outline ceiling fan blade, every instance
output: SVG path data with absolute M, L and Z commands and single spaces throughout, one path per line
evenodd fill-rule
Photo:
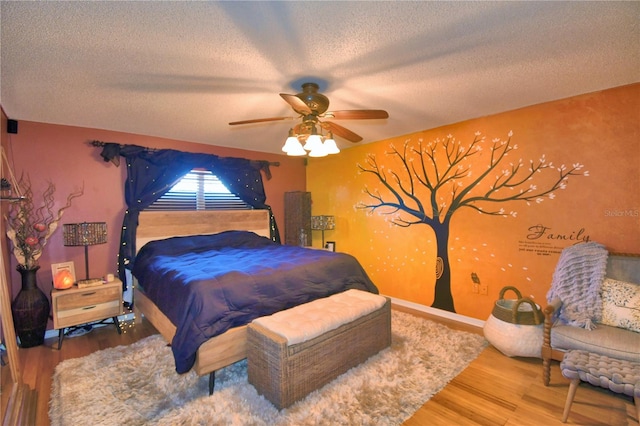
M 278 121 L 291 120 L 295 118 L 296 117 L 273 117 L 269 118 L 265 118 L 255 119 L 246 120 L 231 122 L 227 123 L 230 125 L 234 125 L 247 124 L 265 122 Z
M 339 136 L 348 140 L 355 143 L 362 141 L 362 137 L 348 129 L 333 122 L 322 122 L 323 127 L 324 127 L 331 131 L 335 135 Z
M 295 111 L 300 114 L 305 115 L 311 114 L 312 112 L 308 105 L 305 102 L 295 95 L 280 93 L 280 95 L 286 102 L 290 104 Z
M 325 113 L 324 116 L 337 119 L 385 119 L 389 117 L 388 112 L 383 110 L 343 110 L 341 111 L 330 111 Z

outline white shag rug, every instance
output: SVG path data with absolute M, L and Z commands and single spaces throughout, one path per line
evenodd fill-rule
M 439 324 L 404 313 L 392 311 L 392 345 L 290 407 L 279 411 L 247 381 L 246 359 L 216 372 L 215 394 L 208 396 L 208 376 L 199 377 L 192 371 L 182 375 L 176 374 L 171 350 L 160 335 L 151 336 L 131 345 L 102 350 L 82 358 L 66 360 L 57 366 L 54 374 L 48 414 L 53 425 L 212 425 L 398 425 L 408 418 L 480 354 L 487 344 L 483 336 L 453 330 Z

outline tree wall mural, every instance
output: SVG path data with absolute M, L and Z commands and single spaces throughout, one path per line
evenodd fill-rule
M 589 176 L 582 164 L 562 165 L 556 166 L 543 155 L 537 160 L 512 159 L 518 146 L 512 142 L 512 131 L 506 139 L 497 138 L 488 143 L 482 133 L 476 132 L 473 142 L 466 144 L 450 135 L 445 138 L 426 143 L 421 138 L 414 143 L 410 140 L 406 141 L 401 149 L 391 146 L 383 162 L 379 162 L 375 155 L 369 153 L 364 164 L 358 164 L 359 173 L 375 176 L 376 188 L 365 187 L 366 201 L 358 202 L 356 208 L 389 216 L 389 221 L 395 226 L 407 228 L 417 225 L 427 225 L 434 231 L 436 238 L 436 280 L 432 307 L 456 313 L 451 290 L 451 270 L 448 253 L 452 216 L 463 207 L 475 210 L 480 214 L 504 217 L 517 217 L 516 204 L 534 206 L 547 199 L 552 200 L 556 197 L 556 191 L 565 189 L 570 176 Z

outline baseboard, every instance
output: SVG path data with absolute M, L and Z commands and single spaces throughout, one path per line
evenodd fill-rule
M 438 309 L 408 301 L 391 297 L 390 298 L 393 304 L 414 310 L 445 319 L 469 325 L 474 327 L 483 328 L 485 321 L 480 320 L 462 315 Z
M 403 307 L 421 312 L 438 317 L 472 326 L 483 329 L 485 321 L 480 320 L 462 315 L 438 309 L 397 298 L 386 296 L 391 299 L 392 303 Z M 45 339 L 53 338 L 57 338 L 59 333 L 58 330 L 53 329 L 45 331 Z M 126 321 L 133 320 L 135 316 L 135 313 L 129 313 L 118 317 L 120 321 Z

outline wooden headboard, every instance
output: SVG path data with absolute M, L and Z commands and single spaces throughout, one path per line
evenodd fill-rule
M 144 211 L 140 213 L 136 237 L 136 246 L 138 250 L 145 244 L 150 241 L 178 236 L 182 236 L 206 234 L 212 234 L 230 230 L 241 230 L 252 231 L 261 236 L 270 237 L 270 223 L 268 210 L 221 210 L 219 211 Z

